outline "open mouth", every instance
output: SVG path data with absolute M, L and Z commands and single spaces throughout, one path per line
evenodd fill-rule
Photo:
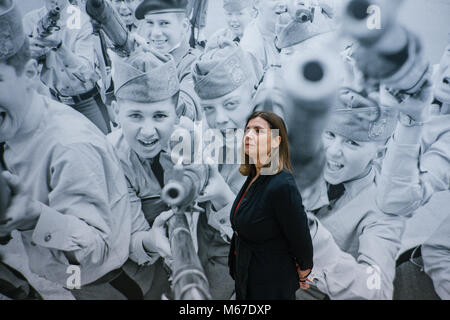
M 157 47 L 161 47 L 165 45 L 168 41 L 166 40 L 152 40 L 153 45 Z
M 336 172 L 340 170 L 345 166 L 335 161 L 329 160 L 328 160 L 326 165 L 330 172 Z
M 138 139 L 138 141 L 143 147 L 147 148 L 151 148 L 155 146 L 158 142 L 159 141 L 158 139 L 148 140 Z

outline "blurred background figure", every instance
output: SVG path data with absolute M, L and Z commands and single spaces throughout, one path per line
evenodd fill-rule
M 255 14 L 252 4 L 253 0 L 223 0 L 223 8 L 225 15 L 225 20 L 228 27 L 220 29 L 209 38 L 208 41 L 209 43 L 213 42 L 213 43 L 217 42 L 219 37 L 238 42 L 239 43 L 247 26 L 253 18 Z
M 119 14 L 124 24 L 131 33 L 137 30 L 138 22 L 134 15 L 135 11 L 141 0 L 111 0 L 113 7 Z

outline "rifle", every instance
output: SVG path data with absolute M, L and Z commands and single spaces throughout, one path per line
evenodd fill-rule
M 322 143 L 322 134 L 327 124 L 332 108 L 337 103 L 341 72 L 341 61 L 336 53 L 329 50 L 319 49 L 310 49 L 295 57 L 284 71 L 285 116 L 287 127 L 291 128 L 289 135 L 291 150 L 291 157 L 297 184 L 300 189 L 310 186 L 321 174 L 325 164 L 325 156 Z
M 411 95 L 419 92 L 428 81 L 429 77 L 429 63 L 425 57 L 422 43 L 418 36 L 408 30 L 398 22 L 397 13 L 403 0 L 348 0 L 344 6 L 342 29 L 343 33 L 355 39 L 359 45 L 355 51 L 355 59 L 359 68 L 366 78 L 368 83 L 372 82 L 385 84 L 400 102 L 405 95 Z M 379 16 L 380 26 L 372 26 L 375 17 L 370 15 L 371 12 Z
M 188 15 L 190 18 L 191 29 L 191 33 L 189 42 L 191 47 L 194 48 L 200 44 L 198 40 L 200 29 L 204 27 L 206 16 L 208 4 L 208 0 L 190 0 L 188 6 Z
M 163 189 L 161 197 L 174 211 L 174 215 L 169 221 L 169 236 L 173 259 L 173 274 L 172 287 L 174 294 L 176 300 L 207 300 L 211 299 L 208 282 L 198 256 L 195 250 L 187 220 L 184 212 L 191 210 L 192 204 L 201 191 L 207 179 L 206 174 L 202 171 L 200 167 L 190 166 L 184 168 L 180 165 L 176 165 L 173 170 L 169 173 L 169 180 Z

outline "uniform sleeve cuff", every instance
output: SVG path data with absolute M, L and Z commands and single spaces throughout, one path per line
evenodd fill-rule
M 143 239 L 145 238 L 147 231 L 143 232 L 138 232 L 133 235 L 132 240 L 132 247 L 130 251 L 130 257 L 134 260 L 140 265 L 150 265 L 156 262 L 160 257 L 159 253 L 151 251 L 146 250 L 143 243 Z

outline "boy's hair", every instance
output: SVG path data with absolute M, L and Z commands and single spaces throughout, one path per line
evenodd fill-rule
M 170 98 L 172 103 L 174 104 L 174 107 L 176 110 L 178 105 L 180 93 L 179 91 Z M 115 98 L 116 102 L 121 103 L 126 103 L 127 99 L 117 98 Z M 144 102 L 139 102 L 142 103 Z
M 16 73 L 19 77 L 23 73 L 26 63 L 31 59 L 31 55 L 28 38 L 27 40 L 26 38 L 23 44 L 19 50 L 12 56 L 6 59 L 0 59 L 0 63 L 3 63 L 14 68 Z

